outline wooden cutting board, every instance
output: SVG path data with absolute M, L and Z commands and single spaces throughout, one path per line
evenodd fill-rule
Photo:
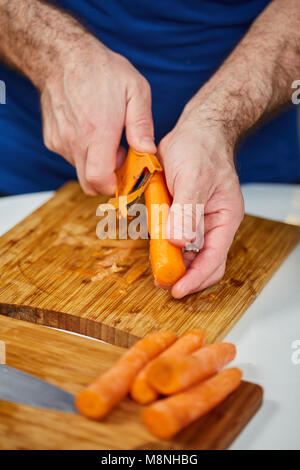
M 136 242 L 132 240 L 99 240 L 96 235 L 96 226 L 100 219 L 95 214 L 98 203 L 106 201 L 104 197 L 94 198 L 85 196 L 77 183 L 73 182 L 61 188 L 53 198 L 0 238 L 0 313 L 13 317 L 68 330 L 104 340 L 120 346 L 129 346 L 139 337 L 160 329 L 170 329 L 180 333 L 196 327 L 204 327 L 208 334 L 208 342 L 219 340 L 230 330 L 254 300 L 279 266 L 300 239 L 300 228 L 282 223 L 246 215 L 236 236 L 229 255 L 226 273 L 220 284 L 180 300 L 174 300 L 168 292 L 155 287 L 148 259 L 148 242 L 144 240 Z
M 160 441 L 153 437 L 141 423 L 140 414 L 142 408 L 127 398 L 102 422 L 90 421 L 79 415 L 41 409 L 0 400 L 0 449 L 183 449 L 223 449 L 227 448 L 256 412 L 262 403 L 262 389 L 258 385 L 243 381 L 238 389 L 213 411 L 180 433 L 171 441 Z M 6 342 L 6 364 L 32 374 L 63 388 L 71 393 L 76 394 L 115 361 L 124 352 L 122 348 L 79 336 L 0 316 L 0 341 Z

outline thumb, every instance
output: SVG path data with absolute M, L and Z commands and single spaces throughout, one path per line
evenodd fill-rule
M 147 81 L 143 79 L 141 86 L 136 88 L 129 99 L 127 106 L 125 123 L 126 129 L 126 136 L 128 144 L 133 148 L 139 152 L 156 153 L 156 147 L 154 141 L 154 131 L 151 107 L 151 92 L 150 87 Z
M 167 223 L 167 232 L 170 242 L 180 247 L 185 247 L 189 245 L 193 248 L 198 250 L 202 247 L 204 234 L 204 205 L 207 199 L 207 195 L 205 191 L 199 191 L 199 180 L 193 184 L 193 178 L 185 172 L 181 172 L 175 179 L 173 190 L 174 198 L 170 210 Z

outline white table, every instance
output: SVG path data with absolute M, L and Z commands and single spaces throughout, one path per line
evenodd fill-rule
M 231 449 L 300 449 L 300 244 L 286 260 L 256 300 L 229 334 L 226 339 L 235 343 L 238 349 L 238 356 L 235 364 L 243 369 L 245 379 L 259 383 L 264 389 L 264 403 L 262 408 L 232 445 Z M 300 225 L 300 186 L 276 185 L 244 185 L 243 190 L 247 212 L 253 214 Z M 0 198 L 0 235 L 6 231 L 28 214 L 47 200 L 53 193 L 48 192 L 35 194 Z M 291 345 L 298 339 L 299 354 L 297 355 Z M 293 352 L 296 360 L 292 361 Z

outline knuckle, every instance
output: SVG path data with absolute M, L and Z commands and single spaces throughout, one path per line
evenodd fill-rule
M 85 194 L 89 196 L 95 196 L 97 194 L 96 191 L 91 188 L 87 185 L 85 185 L 81 184 L 81 186 Z
M 45 146 L 49 151 L 53 151 L 54 150 L 51 142 L 49 141 L 51 140 L 45 139 L 44 138 L 44 144 Z
M 244 217 L 245 212 L 244 201 L 242 197 L 241 197 L 239 201 L 237 202 L 237 206 L 235 211 L 234 218 L 236 229 L 238 228 Z
M 76 144 L 76 135 L 73 130 L 69 128 L 65 128 L 63 132 L 62 133 L 62 140 L 66 146 L 73 148 Z
M 85 127 L 85 132 L 87 136 L 92 136 L 95 132 L 97 128 L 97 125 L 91 121 L 87 123 Z
M 100 191 L 105 191 L 105 190 L 107 183 L 107 179 L 108 181 L 107 175 L 99 174 L 93 172 L 91 173 L 86 173 L 85 179 L 86 179 L 87 184 L 95 190 Z
M 216 277 L 217 279 L 216 283 L 217 282 L 219 282 L 223 277 L 225 273 L 226 266 L 225 262 L 220 269 Z
M 137 92 L 142 95 L 146 95 L 147 96 L 151 94 L 151 90 L 150 85 L 146 78 L 145 79 L 142 75 L 138 75 L 136 79 L 135 86 Z
M 169 135 L 168 133 L 160 142 L 158 148 L 158 153 L 162 155 L 163 156 L 166 152 L 168 146 L 169 140 Z
M 147 130 L 151 128 L 151 124 L 148 117 L 146 116 L 138 116 L 134 122 L 134 126 L 140 128 Z
M 204 288 L 215 285 L 216 284 L 221 281 L 224 276 L 225 272 L 225 264 L 224 266 L 218 270 L 218 272 L 206 283 L 205 284 Z
M 48 134 L 45 133 L 44 136 L 44 144 L 47 149 L 51 151 L 53 151 L 54 148 L 53 143 Z
M 241 197 L 240 206 L 240 223 L 243 220 L 245 212 L 245 205 L 243 197 Z
M 46 148 L 52 152 L 57 153 L 61 155 L 63 155 L 63 151 L 62 146 L 58 144 L 55 140 L 50 140 L 45 143 Z
M 244 208 L 240 211 L 238 219 L 238 224 L 240 224 L 244 218 Z
M 101 183 L 101 178 L 97 175 L 93 173 L 89 174 L 90 173 L 86 174 L 86 179 L 89 184 L 93 185 L 95 184 L 100 185 Z

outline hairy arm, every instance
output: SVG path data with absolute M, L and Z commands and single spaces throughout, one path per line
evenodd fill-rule
M 55 70 L 55 64 L 60 65 L 66 58 L 69 50 L 79 46 L 84 39 L 88 40 L 90 34 L 73 17 L 51 5 L 39 0 L 0 0 L 0 58 L 11 66 L 16 68 L 29 78 L 39 89 L 44 82 Z
M 117 183 L 114 171 L 124 158 L 124 149 L 119 145 L 124 127 L 128 143 L 141 152 L 155 152 L 153 124 L 151 108 L 151 92 L 149 84 L 127 59 L 109 49 L 67 13 L 39 0 L 0 0 L 0 57 L 28 77 L 39 90 L 41 103 L 44 142 L 48 149 L 59 154 L 76 167 L 79 182 L 86 193 L 92 195 L 113 193 Z
M 188 104 L 185 111 L 189 113 L 193 109 L 193 118 L 204 116 L 213 123 L 219 122 L 224 126 L 226 134 L 234 146 L 243 135 L 270 118 L 291 103 L 292 85 L 293 81 L 300 77 L 300 0 L 273 0 L 252 25 L 248 32 L 236 48 L 213 76 L 200 90 Z

